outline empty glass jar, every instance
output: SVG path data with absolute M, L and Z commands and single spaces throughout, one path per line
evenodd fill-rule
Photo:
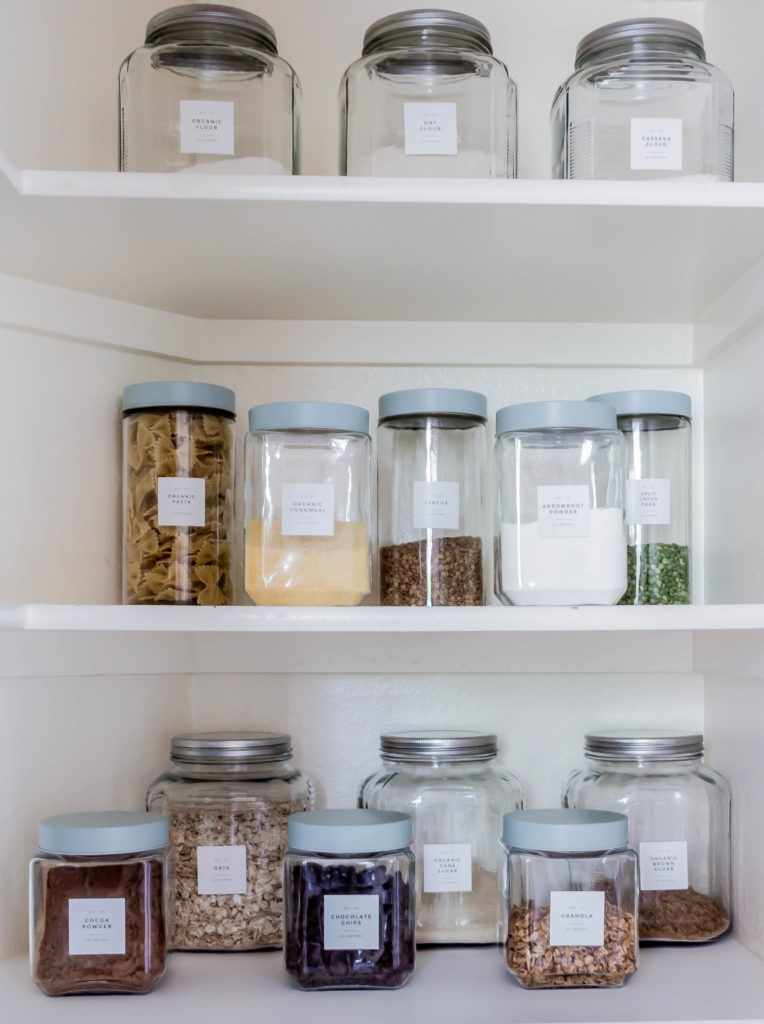
M 362 57 L 347 69 L 340 89 L 342 132 L 340 172 L 349 175 L 509 178 L 516 177 L 517 89 L 504 64 L 493 55 L 489 30 L 476 19 L 460 13 L 436 9 L 398 12 L 373 23 L 365 34 Z
M 553 176 L 558 178 L 617 179 L 693 178 L 726 181 L 733 179 L 733 89 L 726 75 L 707 62 L 700 31 L 683 22 L 660 18 L 642 18 L 616 22 L 595 30 L 581 40 L 577 49 L 574 74 L 559 88 L 552 107 Z

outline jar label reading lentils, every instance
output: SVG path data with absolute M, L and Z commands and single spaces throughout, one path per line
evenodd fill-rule
M 538 516 L 538 537 L 543 538 L 568 537 L 590 537 L 590 498 L 588 485 L 538 485 L 537 490 Z
M 411 103 L 404 103 L 405 155 L 457 155 L 457 107 L 455 103 Z
M 638 480 L 630 479 L 626 481 L 626 521 L 628 525 L 670 525 L 670 479 L 646 478 Z
M 380 946 L 379 923 L 379 908 L 380 904 L 378 895 L 324 895 L 324 938 L 323 949 L 328 950 L 378 950 Z
M 665 171 L 683 170 L 683 126 L 681 118 L 631 118 L 631 170 L 650 170 Z
M 687 843 L 683 840 L 673 842 L 639 842 L 640 888 L 642 892 L 651 891 L 686 890 L 689 885 Z
M 459 529 L 459 483 L 454 481 L 413 481 L 413 525 L 415 529 Z
M 549 945 L 553 947 L 564 946 L 591 946 L 600 947 L 604 945 L 605 903 L 605 894 L 601 891 L 551 891 L 550 896 L 549 935 Z
M 282 502 L 282 511 L 281 532 L 282 536 L 324 536 L 333 537 L 335 533 L 334 508 L 334 484 L 282 484 L 281 492 Z
M 471 844 L 424 844 L 422 848 L 423 880 L 423 891 L 431 893 L 448 892 L 472 892 L 472 851 Z
M 214 101 L 180 100 L 180 153 L 185 154 L 213 154 L 234 155 L 234 103 L 227 101 Z
M 243 845 L 233 846 L 197 846 L 197 895 L 245 895 L 247 891 L 247 869 L 246 860 L 247 848 Z
M 72 899 L 68 900 L 69 912 L 69 956 L 124 955 L 126 951 L 126 914 L 124 898 L 105 898 L 100 900 L 88 899 Z

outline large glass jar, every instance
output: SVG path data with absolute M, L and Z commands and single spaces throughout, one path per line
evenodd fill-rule
M 370 499 L 370 443 L 368 411 L 357 406 L 322 402 L 287 402 L 256 406 L 249 411 L 249 433 L 246 440 L 246 480 L 245 513 L 246 530 L 245 571 L 247 593 L 258 605 L 357 605 L 371 590 Z
M 628 536 L 628 586 L 620 604 L 690 604 L 691 458 L 691 398 L 684 393 L 655 390 L 636 390 L 596 395 L 591 401 L 602 402 L 616 409 L 618 426 L 625 438 L 625 507 Z
M 492 734 L 453 730 L 427 730 L 386 734 L 381 737 L 381 757 L 384 767 L 365 782 L 360 793 L 360 806 L 380 810 L 394 810 L 410 814 L 413 822 L 414 848 L 417 861 L 417 943 L 439 943 L 495 943 L 500 933 L 502 911 L 497 840 L 505 812 L 522 808 L 523 798 L 519 781 L 497 762 L 497 737 Z
M 572 773 L 563 790 L 563 802 L 567 807 L 609 810 L 625 813 L 629 820 L 629 839 L 640 858 L 640 939 L 690 943 L 706 942 L 723 934 L 730 927 L 730 791 L 723 777 L 702 763 L 703 739 L 701 735 L 662 730 L 614 730 L 588 733 L 585 738 L 586 766 Z
M 628 825 L 624 814 L 556 809 L 512 812 L 504 816 L 503 843 L 506 852 L 507 914 L 506 964 L 510 972 L 525 988 L 582 987 L 620 987 L 638 967 L 637 903 L 638 877 L 636 853 L 627 846 Z
M 172 738 L 170 768 L 149 786 L 147 808 L 169 815 L 172 847 L 169 878 L 169 891 L 172 921 L 169 939 L 170 948 L 186 950 L 246 950 L 281 947 L 283 902 L 281 862 L 286 845 L 288 817 L 293 813 L 314 807 L 313 783 L 291 764 L 292 749 L 289 735 L 265 732 L 188 733 Z
M 232 602 L 231 554 L 230 549 L 233 513 L 233 434 L 235 415 L 235 395 L 230 389 L 213 385 L 187 382 L 151 382 L 126 386 L 123 396 L 123 603 L 132 604 L 226 605 Z
M 404 11 L 384 17 L 370 26 L 365 34 L 362 55 L 345 73 L 340 88 L 342 132 L 340 172 L 349 175 L 509 178 L 516 177 L 517 89 L 504 64 L 493 55 L 489 30 L 476 19 L 460 13 L 435 9 Z
M 378 459 L 378 522 L 380 605 L 483 605 L 485 601 L 485 569 L 488 555 L 486 537 L 486 433 L 487 403 L 484 395 L 459 389 L 431 388 L 395 392 L 383 395 L 379 401 Z
M 147 993 L 166 970 L 165 888 L 167 868 L 168 820 L 160 815 L 128 812 L 88 812 L 79 814 L 61 814 L 39 822 L 39 854 L 30 863 L 30 961 L 33 980 L 48 995 L 103 993 Z
M 623 517 L 622 436 L 617 428 L 615 411 L 602 403 L 559 401 L 518 404 L 500 409 L 496 419 L 496 458 L 498 482 L 498 533 L 496 568 L 496 594 L 506 603 L 517 605 L 615 604 L 626 590 L 626 538 Z
M 303 989 L 400 988 L 413 973 L 415 961 L 415 916 L 414 857 L 411 848 L 411 821 L 407 814 L 357 809 L 325 810 L 294 814 L 289 820 L 289 846 L 284 859 L 285 920 L 285 968 Z
M 120 113 L 120 171 L 213 172 L 256 174 L 298 174 L 299 80 L 290 65 L 278 56 L 275 33 L 267 21 L 241 9 L 215 4 L 200 3 L 175 6 L 154 16 L 147 25 L 145 43 L 124 60 L 119 75 Z
M 733 88 L 726 76 L 717 68 L 707 63 L 701 32 L 686 23 L 662 18 L 643 18 L 614 22 L 594 31 L 581 40 L 576 52 L 575 72 L 558 90 L 551 110 L 554 178 L 619 179 L 693 178 L 726 181 L 733 180 Z

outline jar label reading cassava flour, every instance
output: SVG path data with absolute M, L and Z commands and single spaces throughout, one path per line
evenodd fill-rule
M 334 536 L 335 531 L 334 516 L 334 486 L 330 484 L 283 484 L 281 489 L 282 511 L 281 531 L 283 536 Z
M 550 892 L 550 923 L 549 946 L 604 946 L 604 923 L 605 895 L 603 891 L 572 891 L 554 892 Z
M 626 481 L 626 522 L 630 525 L 670 525 L 670 479 L 647 478 L 639 480 L 630 479 Z
M 324 950 L 376 950 L 380 948 L 379 925 L 379 915 L 380 899 L 379 895 L 324 895 Z
M 413 486 L 413 525 L 415 529 L 459 529 L 459 483 L 451 481 L 414 481 Z
M 170 526 L 203 527 L 206 521 L 205 500 L 205 479 L 188 477 L 157 477 L 158 510 L 157 515 L 157 523 L 159 527 Z
M 423 891 L 435 893 L 446 892 L 472 892 L 472 850 L 470 844 L 424 844 L 422 850 L 423 876 Z
M 234 103 L 229 101 L 214 101 L 180 100 L 180 152 L 184 154 L 211 154 L 234 155 Z
M 590 495 L 588 485 L 538 485 L 537 490 L 538 538 L 590 537 Z
M 103 899 L 69 899 L 69 955 L 124 955 L 126 950 L 125 898 L 107 898 Z
M 429 103 L 413 102 L 404 104 L 404 155 L 457 155 L 457 108 L 455 103 Z
M 686 890 L 689 884 L 688 870 L 687 841 L 673 841 L 669 842 L 639 842 L 640 890 L 645 891 Z
M 197 891 L 199 895 L 242 895 L 247 893 L 246 846 L 238 845 L 235 846 L 197 846 Z
M 669 170 L 682 170 L 683 162 L 683 126 L 681 118 L 631 118 L 631 169 L 664 171 Z

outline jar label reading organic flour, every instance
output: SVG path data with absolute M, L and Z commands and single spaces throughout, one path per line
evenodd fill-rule
M 283 484 L 281 496 L 282 504 L 282 527 L 281 531 L 283 536 L 334 536 L 335 531 L 334 514 L 334 486 L 330 484 Z
M 379 925 L 379 915 L 380 899 L 379 895 L 328 895 L 324 896 L 324 950 L 376 950 L 380 948 Z
M 235 846 L 197 846 L 197 891 L 199 895 L 242 895 L 247 893 L 246 846 L 239 845 Z
M 538 521 L 538 538 L 585 537 L 590 536 L 590 494 L 588 485 L 539 485 L 537 489 Z
M 446 481 L 414 481 L 413 486 L 413 525 L 415 529 L 429 528 L 438 529 L 459 529 L 459 483 Z
M 686 841 L 674 841 L 670 842 L 639 842 L 640 890 L 645 891 L 686 890 L 689 884 L 687 846 Z
M 69 955 L 124 955 L 126 950 L 125 898 L 107 898 L 103 899 L 69 899 Z
M 404 103 L 405 155 L 457 155 L 457 108 L 455 103 L 413 103 Z
M 422 850 L 423 876 L 423 891 L 435 893 L 446 892 L 472 892 L 472 850 L 470 844 L 424 844 Z
M 565 891 L 550 893 L 550 923 L 549 946 L 604 946 L 604 926 L 605 892 Z
M 630 479 L 626 481 L 626 522 L 630 525 L 670 525 L 670 479 L 647 478 L 639 480 Z
M 234 103 L 229 101 L 214 101 L 180 100 L 180 152 L 184 154 L 211 154 L 234 155 Z
M 170 526 L 200 527 L 206 524 L 205 496 L 205 479 L 189 477 L 157 477 L 157 494 L 158 500 L 157 523 L 159 527 Z
M 683 162 L 683 126 L 681 118 L 631 118 L 631 170 L 682 170 Z

